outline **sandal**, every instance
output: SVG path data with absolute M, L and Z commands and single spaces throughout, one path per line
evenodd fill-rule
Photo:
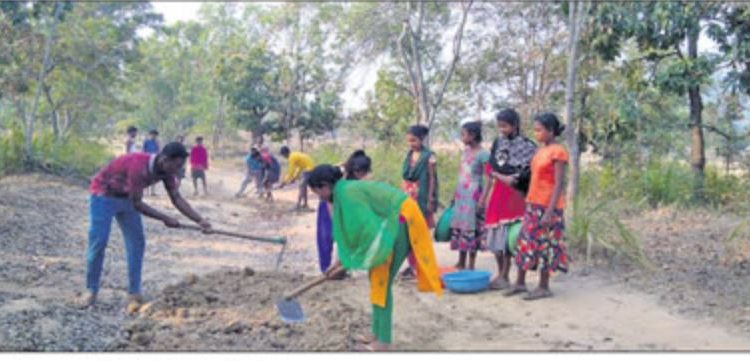
M 544 289 L 538 288 L 533 291 L 529 292 L 526 296 L 523 297 L 524 300 L 529 301 L 538 300 L 540 299 L 553 297 L 553 293 L 548 289 Z
M 505 292 L 503 295 L 506 297 L 510 297 L 524 293 L 528 292 L 528 289 L 524 286 L 512 286 L 510 290 Z

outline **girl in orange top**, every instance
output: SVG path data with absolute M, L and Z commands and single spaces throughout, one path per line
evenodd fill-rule
M 526 295 L 524 300 L 534 300 L 553 296 L 549 288 L 550 273 L 557 271 L 567 272 L 568 257 L 563 239 L 564 225 L 563 210 L 565 205 L 563 184 L 568 156 L 566 149 L 555 141 L 556 137 L 562 134 L 564 127 L 553 113 L 543 113 L 534 117 L 534 134 L 540 146 L 531 163 L 531 180 L 526 201 L 527 205 L 517 246 L 516 263 L 519 268 L 517 282 L 505 295 L 511 296 L 526 292 L 525 275 L 529 269 L 536 270 L 541 262 L 541 276 L 538 288 Z

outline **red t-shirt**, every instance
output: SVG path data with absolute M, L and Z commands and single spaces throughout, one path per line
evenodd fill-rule
M 191 150 L 190 157 L 191 169 L 196 170 L 208 170 L 208 153 L 205 147 L 201 145 L 195 145 Z
M 142 193 L 143 189 L 162 181 L 167 189 L 177 189 L 177 179 L 173 176 L 160 175 L 154 174 L 154 165 L 156 154 L 140 153 L 130 153 L 117 158 L 99 171 L 92 179 L 90 187 L 90 191 L 91 195 L 117 197 L 128 197 L 135 192 Z

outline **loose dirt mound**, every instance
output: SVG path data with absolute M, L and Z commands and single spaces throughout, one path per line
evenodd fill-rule
M 182 351 L 276 351 L 283 350 L 306 351 L 347 351 L 353 344 L 353 336 L 366 330 L 369 324 L 369 316 L 347 301 L 346 293 L 353 294 L 352 284 L 346 281 L 329 282 L 301 296 L 299 300 L 307 317 L 303 324 L 286 325 L 276 316 L 275 301 L 285 292 L 306 282 L 301 275 L 293 275 L 286 273 L 255 273 L 250 267 L 243 270 L 217 272 L 201 277 L 190 275 L 181 283 L 166 287 L 152 302 L 145 304 L 137 311 L 139 316 L 125 327 L 125 339 L 114 348 L 119 350 Z

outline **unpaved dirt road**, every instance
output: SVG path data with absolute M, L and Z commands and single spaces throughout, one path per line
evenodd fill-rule
M 114 225 L 105 262 L 100 303 L 89 311 L 76 310 L 70 304 L 84 286 L 84 256 L 88 218 L 87 189 L 50 176 L 34 175 L 11 176 L 0 179 L 0 324 L 0 350 L 347 350 L 352 344 L 351 337 L 369 327 L 368 283 L 364 274 L 356 273 L 348 280 L 327 283 L 299 299 L 311 320 L 302 325 L 284 326 L 274 317 L 273 300 L 279 295 L 317 274 L 314 213 L 290 213 L 296 194 L 296 186 L 276 192 L 277 200 L 272 206 L 250 196 L 239 200 L 232 198 L 241 180 L 241 164 L 217 164 L 208 174 L 211 195 L 193 197 L 191 184 L 183 184 L 183 192 L 198 211 L 209 216 L 215 227 L 262 235 L 286 235 L 290 242 L 279 274 L 272 271 L 280 247 L 188 231 L 167 229 L 157 222 L 146 220 L 147 246 L 143 277 L 145 295 L 153 300 L 148 308 L 132 315 L 123 310 L 127 280 L 124 252 L 119 229 Z M 653 292 L 645 292 L 617 281 L 612 275 L 582 274 L 574 263 L 571 274 L 555 276 L 552 285 L 557 297 L 530 303 L 493 292 L 470 295 L 445 294 L 441 299 L 417 292 L 413 283 L 399 282 L 395 288 L 394 347 L 404 350 L 750 350 L 750 333 L 734 324 L 697 314 L 678 314 Z M 435 245 L 441 265 L 453 265 L 456 256 L 443 244 Z M 146 201 L 175 213 L 161 188 L 157 197 L 147 197 Z M 477 268 L 494 269 L 491 256 L 481 255 Z

